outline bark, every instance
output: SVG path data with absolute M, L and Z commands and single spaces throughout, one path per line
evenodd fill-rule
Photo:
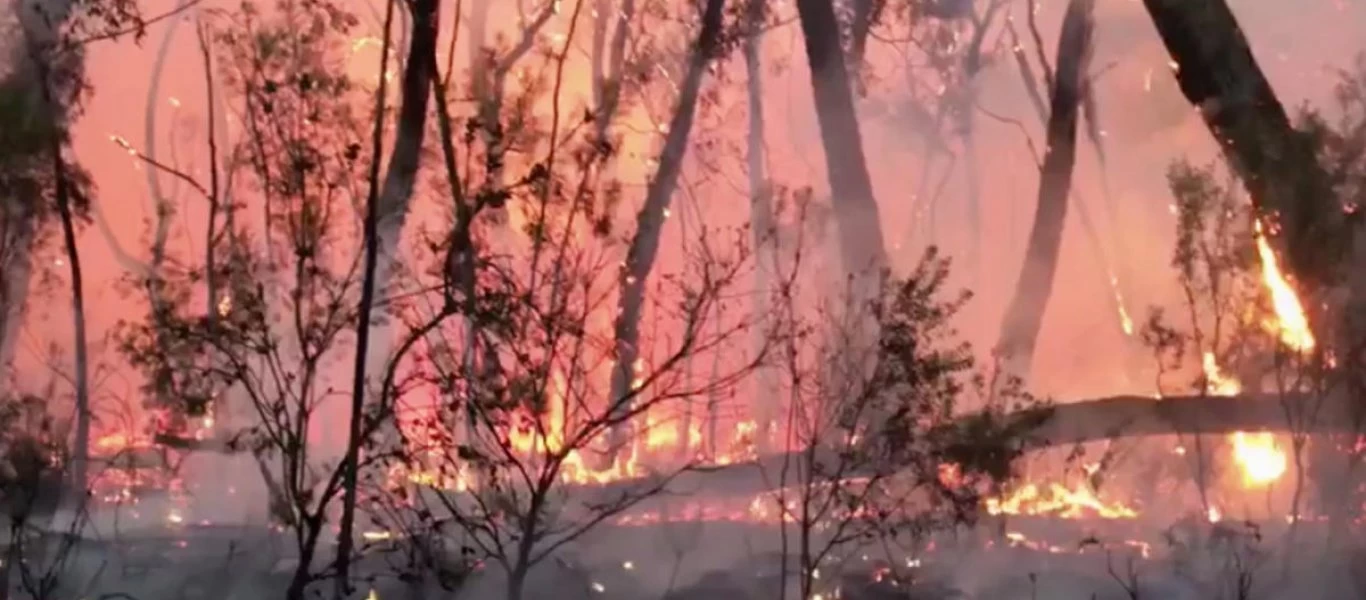
M 1322 285 L 1332 281 L 1348 241 L 1339 232 L 1343 211 L 1337 206 L 1331 183 L 1317 160 L 1310 140 L 1295 129 L 1254 57 L 1245 36 L 1225 0 L 1144 0 L 1144 4 L 1175 65 L 1177 83 L 1185 96 L 1197 109 L 1235 172 L 1239 175 L 1258 210 L 1264 215 L 1274 215 L 1279 231 L 1276 242 L 1283 247 L 1289 271 L 1305 283 Z
M 621 287 L 618 305 L 619 312 L 614 325 L 615 354 L 608 401 L 610 420 L 623 420 L 631 413 L 634 403 L 635 364 L 639 356 L 640 322 L 643 314 L 646 284 L 658 253 L 663 226 L 682 168 L 702 86 L 702 81 L 709 65 L 720 50 L 724 0 L 707 0 L 702 16 L 702 26 L 689 60 L 689 64 L 659 161 L 659 166 L 648 188 L 644 204 L 637 218 L 637 226 L 621 274 Z M 609 466 L 629 437 L 627 423 L 623 422 L 612 428 L 606 462 Z
M 859 127 L 840 39 L 839 26 L 831 0 L 798 0 L 797 5 L 803 34 L 832 197 L 837 220 L 844 267 L 849 275 L 880 272 L 887 264 L 878 210 L 866 164 Z M 860 298 L 867 286 L 858 284 Z
M 772 268 L 776 268 L 776 252 L 772 257 L 775 261 L 769 262 L 770 241 L 775 233 L 769 184 L 766 173 L 764 145 L 763 68 L 761 57 L 761 45 L 766 14 L 766 0 L 750 0 L 746 16 L 748 30 L 745 37 L 743 50 L 747 76 L 748 126 L 746 159 L 747 163 L 754 253 L 757 257 L 754 314 L 761 315 L 767 312 L 771 292 Z M 756 378 L 757 388 L 752 401 L 753 417 L 758 426 L 757 436 L 761 451 L 770 440 L 774 421 L 778 414 L 778 387 L 774 371 L 766 366 L 760 366 Z M 761 353 L 768 343 L 767 334 L 764 327 L 755 328 L 754 353 Z M 710 435 L 715 436 L 717 415 L 712 402 L 708 402 L 708 429 Z M 877 0 L 860 0 L 859 6 L 870 5 Z
M 419 168 L 436 54 L 438 0 L 413 0 L 412 5 L 412 34 L 401 87 L 402 99 L 398 119 L 397 138 L 389 160 L 382 191 L 375 192 L 383 117 L 383 98 L 375 117 L 376 121 L 371 191 L 365 218 L 365 269 L 361 292 L 350 418 L 344 466 L 342 514 L 338 542 L 337 568 L 338 598 L 344 597 L 349 590 L 349 571 L 353 540 L 357 493 L 362 422 L 369 381 L 379 374 L 387 357 L 387 344 L 377 345 L 386 351 L 380 352 L 369 346 L 370 335 L 375 327 L 372 315 L 375 295 L 387 281 L 394 265 L 394 257 Z M 382 268 L 380 252 L 385 252 Z
M 1065 14 L 1058 47 L 1057 69 L 1051 94 L 1050 113 L 1047 129 L 1047 148 L 1042 167 L 1036 211 L 1023 265 L 1011 303 L 1007 309 L 996 352 L 1008 374 L 1021 377 L 1029 376 L 1034 351 L 1056 273 L 1075 160 L 1080 94 L 1091 42 L 1094 0 L 1072 0 Z
M 853 7 L 853 12 L 850 25 L 849 61 L 857 70 L 862 64 L 866 54 L 867 41 L 873 26 L 877 21 L 885 7 L 886 0 L 854 0 Z M 764 0 L 752 0 L 757 3 Z

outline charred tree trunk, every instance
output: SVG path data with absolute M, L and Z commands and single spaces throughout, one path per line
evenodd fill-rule
M 377 190 L 379 161 L 383 124 L 383 97 L 378 101 L 372 159 L 371 188 L 364 224 L 365 264 L 357 328 L 358 339 L 354 369 L 352 399 L 344 468 L 343 499 L 337 555 L 338 598 L 344 597 L 349 591 L 349 569 L 353 539 L 358 479 L 358 464 L 365 402 L 371 377 L 380 373 L 387 358 L 387 343 L 370 348 L 374 299 L 392 273 L 398 244 L 419 167 L 436 55 L 438 0 L 413 0 L 412 5 L 412 36 L 401 87 L 402 101 L 398 118 L 397 138 L 389 160 L 382 191 Z
M 1177 83 L 1185 96 L 1197 109 L 1262 215 L 1274 215 L 1289 270 L 1305 283 L 1322 286 L 1332 280 L 1347 242 L 1337 229 L 1343 211 L 1335 203 L 1332 187 L 1307 137 L 1295 129 L 1257 62 L 1236 19 L 1225 0 L 1144 0 L 1144 4 L 1175 65 Z
M 1022 377 L 1029 376 L 1033 354 L 1056 273 L 1075 160 L 1080 95 L 1086 63 L 1089 57 L 1093 24 L 1092 13 L 1095 0 L 1072 0 L 1064 17 L 1058 48 L 1057 70 L 1052 89 L 1047 134 L 1047 147 L 1041 172 L 1040 185 L 1034 220 L 1024 262 L 1011 303 L 1007 309 L 996 351 L 1007 373 Z
M 863 279 L 859 274 L 883 269 L 887 263 L 878 209 L 868 172 L 844 54 L 842 50 L 839 26 L 831 0 L 798 0 L 797 7 L 802 28 L 833 203 L 837 219 L 844 265 L 848 275 Z
M 612 422 L 623 421 L 631 414 L 634 404 L 636 368 L 635 364 L 639 356 L 640 321 L 643 314 L 646 284 L 657 254 L 666 212 L 671 202 L 682 168 L 702 86 L 702 80 L 710 63 L 720 51 L 724 0 L 708 0 L 702 13 L 702 26 L 694 47 L 655 175 L 649 186 L 644 205 L 638 216 L 636 230 L 622 271 L 618 315 L 614 324 L 615 354 L 608 403 Z M 620 422 L 612 428 L 607 455 L 608 466 L 628 440 L 630 432 L 626 422 Z

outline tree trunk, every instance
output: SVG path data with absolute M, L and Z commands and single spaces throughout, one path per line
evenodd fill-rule
M 839 31 L 832 0 L 798 0 L 797 4 L 805 45 L 833 203 L 838 224 L 844 266 L 847 273 L 866 283 L 870 280 L 863 276 L 871 271 L 876 274 L 886 266 L 886 257 L 878 210 L 867 168 Z M 869 291 L 867 285 L 857 285 L 859 298 Z
M 365 401 L 371 378 L 382 372 L 390 344 L 377 344 L 374 349 L 369 346 L 373 325 L 374 296 L 388 280 L 394 267 L 396 251 L 418 172 L 433 74 L 437 34 L 438 0 L 414 0 L 412 4 L 412 34 L 402 82 L 402 102 L 398 118 L 397 138 L 389 160 L 382 191 L 376 192 L 383 123 L 383 98 L 379 100 L 376 119 L 370 195 L 365 218 L 365 269 L 360 301 L 351 408 L 344 469 L 343 499 L 337 555 L 337 596 L 342 599 L 349 590 L 349 570 L 353 539 L 358 480 L 358 465 Z
M 426 131 L 432 83 L 436 71 L 437 21 L 438 0 L 417 0 L 412 7 L 412 33 L 400 88 L 401 102 L 396 126 L 395 141 L 376 208 L 374 235 L 377 242 L 376 260 L 370 291 L 378 298 L 386 298 L 398 267 L 400 247 L 419 169 L 420 155 Z M 393 332 L 388 319 L 375 317 L 373 301 L 369 311 L 369 343 L 365 351 L 365 393 L 370 394 L 388 365 L 393 345 Z
M 2 201 L 6 205 L 0 211 L 0 226 L 3 230 L 3 244 L 0 248 L 0 273 L 4 273 L 3 289 L 0 289 L 0 377 L 8 376 L 11 372 L 17 346 L 26 312 L 25 308 L 32 275 L 32 254 L 39 217 L 19 199 L 6 196 Z
M 74 379 L 76 420 L 74 445 L 72 452 L 72 480 L 76 491 L 84 496 L 88 483 L 88 462 L 92 415 L 90 403 L 89 384 L 88 351 L 83 284 L 79 251 L 76 242 L 75 226 L 65 162 L 61 155 L 61 143 L 55 139 L 50 143 L 55 176 L 56 200 L 62 226 L 64 247 L 71 280 L 74 359 Z
M 1145 6 L 1175 65 L 1176 79 L 1184 95 L 1197 109 L 1261 214 L 1274 215 L 1289 271 L 1309 285 L 1323 285 L 1333 280 L 1348 241 L 1337 230 L 1343 217 L 1328 177 L 1318 163 L 1311 142 L 1295 129 L 1256 61 L 1236 19 L 1225 0 L 1144 0 Z
M 618 315 L 614 325 L 615 347 L 615 365 L 612 371 L 610 393 L 607 399 L 610 419 L 617 420 L 630 416 L 634 403 L 635 364 L 639 356 L 639 327 L 644 307 L 645 287 L 658 251 L 663 224 L 681 173 L 705 73 L 720 49 L 724 0 L 707 0 L 702 16 L 702 26 L 694 47 L 655 175 L 650 184 L 643 207 L 638 215 L 637 226 L 622 272 Z M 612 427 L 605 466 L 610 466 L 619 450 L 627 443 L 631 432 L 627 422 L 622 422 Z
M 1057 70 L 1051 94 L 1050 113 L 1047 129 L 1047 147 L 1040 178 L 1040 185 L 1034 220 L 1024 262 L 1011 303 L 1007 309 L 996 351 L 1007 373 L 1014 376 L 1029 377 L 1035 347 L 1056 273 L 1075 159 L 1080 93 L 1086 64 L 1089 57 L 1093 25 L 1092 14 L 1095 0 L 1072 0 L 1064 17 L 1057 54 Z
M 755 277 L 754 315 L 764 315 L 771 301 L 771 282 L 774 275 L 769 269 L 777 269 L 777 253 L 771 242 L 775 232 L 770 186 L 767 178 L 764 152 L 763 67 L 761 56 L 761 45 L 766 17 L 766 0 L 751 0 L 746 16 L 747 28 L 743 49 L 746 68 L 748 109 L 747 160 L 750 201 L 750 216 L 756 262 Z M 753 410 L 752 417 L 757 425 L 756 438 L 762 451 L 771 440 L 774 420 L 778 414 L 778 389 L 775 372 L 766 365 L 761 365 L 756 375 L 756 387 L 751 403 Z M 754 330 L 754 353 L 761 353 L 769 342 L 765 326 Z M 709 422 L 717 417 L 713 411 L 708 411 L 709 432 L 717 428 Z M 860 0 L 861 5 L 871 4 L 874 0 Z

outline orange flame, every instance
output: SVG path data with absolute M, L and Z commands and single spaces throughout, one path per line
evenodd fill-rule
M 1285 473 L 1287 466 L 1287 457 L 1277 444 L 1274 435 L 1268 432 L 1252 434 L 1239 431 L 1230 434 L 1229 440 L 1233 447 L 1234 460 L 1241 470 L 1243 486 L 1251 488 L 1268 485 L 1279 479 Z M 1234 395 L 1240 391 L 1240 385 L 1238 381 L 1223 374 L 1220 370 L 1211 351 L 1203 354 L 1203 366 L 1210 393 L 1216 395 Z
M 1236 432 L 1231 435 L 1234 457 L 1242 472 L 1243 484 L 1247 487 L 1259 487 L 1268 485 L 1279 479 L 1287 470 L 1287 456 L 1279 447 L 1274 435 L 1268 432 L 1249 434 L 1242 432 Z
M 1034 515 L 1052 515 L 1064 518 L 1077 518 L 1090 513 L 1108 519 L 1127 519 L 1136 518 L 1138 514 L 1135 509 L 1118 502 L 1107 503 L 1101 499 L 1090 489 L 1077 485 L 1070 489 L 1055 483 L 1049 485 L 1046 491 L 1041 491 L 1039 486 L 1032 483 L 1023 486 L 1007 497 L 1001 498 L 987 498 L 986 507 L 989 514 Z
M 1315 340 L 1308 324 L 1303 307 L 1294 290 L 1283 276 L 1274 253 L 1264 234 L 1261 220 L 1255 220 L 1254 225 L 1258 253 L 1262 266 L 1262 279 L 1270 294 L 1277 321 L 1266 323 L 1267 327 L 1278 335 L 1281 342 L 1291 349 L 1301 352 L 1306 352 L 1315 348 Z
M 1241 386 L 1238 381 L 1224 374 L 1217 363 L 1213 353 L 1205 351 L 1202 358 L 1202 366 L 1207 383 L 1208 393 L 1219 396 L 1230 396 L 1238 394 L 1241 390 Z

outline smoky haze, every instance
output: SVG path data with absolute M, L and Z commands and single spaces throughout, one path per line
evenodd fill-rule
M 1029 384 L 1031 391 L 1063 402 L 1118 394 L 1152 395 L 1155 372 L 1138 340 L 1120 328 L 1114 282 L 1121 281 L 1129 318 L 1140 322 L 1150 307 L 1177 307 L 1181 299 L 1170 263 L 1176 225 L 1166 175 L 1168 164 L 1183 157 L 1201 165 L 1219 158 L 1206 126 L 1178 89 L 1167 57 L 1141 1 L 1101 0 L 1096 7 L 1095 51 L 1090 66 L 1107 156 L 1104 168 L 1082 135 L 1071 206 L 1084 202 L 1100 236 L 1104 258 L 1084 233 L 1077 210 L 1068 211 L 1057 279 L 1047 309 Z M 857 109 L 888 256 L 895 272 L 912 269 L 928 244 L 939 245 L 955 262 L 952 285 L 971 290 L 975 296 L 955 326 L 987 361 L 1018 275 L 1034 211 L 1044 131 L 1014 63 L 1009 36 L 994 30 L 983 43 L 988 57 L 978 78 L 975 159 L 953 138 L 944 152 L 925 152 L 934 143 L 920 115 L 937 84 L 915 79 L 926 67 L 909 63 L 904 41 L 870 43 Z M 153 171 L 113 140 L 119 138 L 200 178 L 208 173 L 206 98 L 194 19 L 206 10 L 236 10 L 233 3 L 220 1 L 146 0 L 141 7 L 146 16 L 183 11 L 149 26 L 145 40 L 100 41 L 85 56 L 93 93 L 74 128 L 73 152 L 95 183 L 95 222 L 80 232 L 93 363 L 93 396 L 102 432 L 141 424 L 140 378 L 110 340 L 119 322 L 145 316 L 146 296 L 126 282 L 132 264 L 143 257 L 156 212 L 150 188 L 155 185 L 176 202 L 169 243 L 173 256 L 201 252 L 206 205 L 189 185 Z M 1311 106 L 1332 115 L 1334 86 L 1366 45 L 1366 5 L 1340 0 L 1230 0 L 1258 59 L 1285 107 Z M 660 262 L 666 270 L 682 261 L 669 237 L 692 224 L 743 224 L 750 217 L 744 162 L 738 159 L 746 128 L 743 61 L 737 51 L 703 83 L 710 105 L 698 120 Z M 813 188 L 818 206 L 832 206 L 800 28 L 794 17 L 769 32 L 764 40 L 767 167 L 775 185 Z M 1100 575 L 1035 581 L 1009 548 L 981 552 L 979 538 L 942 542 L 947 563 L 971 564 L 941 574 L 984 598 L 1087 597 L 1103 584 L 1110 597 L 1126 597 L 1107 575 L 1103 557 L 1086 567 Z M 69 370 L 70 321 L 60 253 L 49 247 L 37 262 L 45 273 L 31 299 L 15 362 L 20 385 L 40 389 L 59 371 Z M 264 521 L 265 495 L 250 459 L 194 455 L 182 468 L 187 486 L 218 490 L 196 498 L 192 518 L 218 522 Z M 661 544 L 621 541 L 604 532 L 577 544 L 587 561 L 611 565 L 632 564 L 632 584 L 658 590 L 727 566 L 737 558 L 720 550 L 671 572 L 673 554 Z M 657 94 L 630 107 L 621 129 L 629 130 L 615 174 L 626 183 L 626 200 L 617 212 L 621 228 L 630 227 L 650 179 L 672 105 Z M 402 246 L 408 257 L 422 257 L 423 236 L 445 228 L 448 216 L 441 200 L 417 192 Z M 338 456 L 344 444 L 345 402 L 339 400 L 314 427 L 313 443 Z M 1065 1 L 1042 0 L 1037 17 L 1044 52 L 1052 63 Z M 587 62 L 570 60 L 564 93 L 570 104 L 586 107 L 592 96 Z M 516 3 L 509 0 L 465 0 L 465 6 L 483 1 L 500 36 L 517 36 Z M 373 83 L 379 45 L 357 41 L 348 51 L 352 76 Z M 732 534 L 677 526 L 670 533 L 719 550 L 744 543 Z M 356 40 L 379 38 L 383 6 L 348 0 L 363 24 Z M 838 268 L 834 218 L 826 221 L 817 260 L 828 272 Z M 1031 55 L 1033 42 L 1025 26 L 1025 1 L 1011 2 L 1011 17 Z M 657 44 L 677 51 L 688 47 L 691 31 L 662 32 Z M 681 59 L 656 64 L 658 76 L 677 84 L 685 67 Z M 1202 592 L 1157 584 L 1150 597 L 1198 598 Z M 442 62 L 454 19 L 446 2 L 438 44 Z M 337 387 L 346 387 L 351 367 L 340 363 L 328 376 Z M 455 48 L 454 65 L 470 65 L 470 45 L 463 39 Z M 453 94 L 466 94 L 468 67 L 457 67 Z M 565 35 L 566 11 L 548 25 L 546 36 Z M 969 223 L 969 199 L 980 197 L 980 225 Z M 240 132 L 241 123 L 231 113 L 224 119 L 228 136 Z M 587 54 L 587 35 L 575 42 Z

